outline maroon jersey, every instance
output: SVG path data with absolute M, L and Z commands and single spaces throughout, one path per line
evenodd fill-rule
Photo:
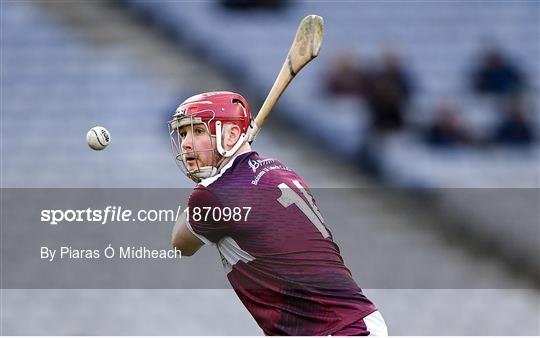
M 189 201 L 188 225 L 194 234 L 204 242 L 216 246 L 221 256 L 229 281 L 242 302 L 255 319 L 266 335 L 328 335 L 356 322 L 377 309 L 363 294 L 344 264 L 338 248 L 325 224 L 305 183 L 296 173 L 277 160 L 261 158 L 256 152 L 251 151 L 240 155 L 226 165 L 218 175 L 202 181 L 192 192 Z

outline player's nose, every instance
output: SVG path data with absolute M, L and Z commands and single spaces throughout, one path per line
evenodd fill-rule
M 184 151 L 187 150 L 191 150 L 192 148 L 192 137 L 190 133 L 188 132 L 185 137 L 184 136 L 181 142 L 181 147 Z

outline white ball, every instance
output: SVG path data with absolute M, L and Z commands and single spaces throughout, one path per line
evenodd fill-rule
M 101 126 L 97 126 L 90 129 L 87 134 L 86 137 L 87 142 L 90 148 L 94 150 L 103 150 L 109 144 L 111 140 L 111 136 L 107 129 Z

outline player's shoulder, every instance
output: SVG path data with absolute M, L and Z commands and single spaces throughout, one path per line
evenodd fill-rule
M 242 168 L 242 171 L 247 178 L 250 186 L 266 187 L 267 186 L 274 187 L 285 180 L 290 179 L 299 179 L 299 176 L 290 168 L 286 164 L 279 160 L 274 158 L 262 157 L 256 153 L 251 156 L 244 158 L 242 162 L 238 165 Z
M 198 183 L 197 185 L 190 194 L 188 204 L 190 207 L 199 206 L 205 206 L 218 205 L 219 201 L 215 193 L 210 189 Z
M 205 188 L 211 190 L 213 190 L 217 188 L 242 185 L 244 181 L 243 178 L 246 178 L 249 165 L 249 162 L 260 158 L 256 151 L 248 151 L 238 155 L 231 160 L 222 168 L 218 174 L 209 178 L 203 180 L 196 186 L 199 188 Z
M 260 156 L 256 151 L 249 151 L 239 155 L 232 160 L 216 175 L 201 182 L 200 185 L 208 189 L 213 190 L 223 188 L 243 188 L 264 185 L 270 181 L 278 180 L 284 175 L 298 177 L 293 171 L 282 162 L 274 158 L 268 158 Z

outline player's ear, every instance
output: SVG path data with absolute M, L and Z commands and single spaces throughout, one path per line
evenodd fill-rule
M 236 143 L 240 137 L 241 133 L 240 127 L 234 124 L 229 124 L 227 130 L 228 128 L 228 132 L 226 134 L 225 145 L 227 149 L 231 149 Z

